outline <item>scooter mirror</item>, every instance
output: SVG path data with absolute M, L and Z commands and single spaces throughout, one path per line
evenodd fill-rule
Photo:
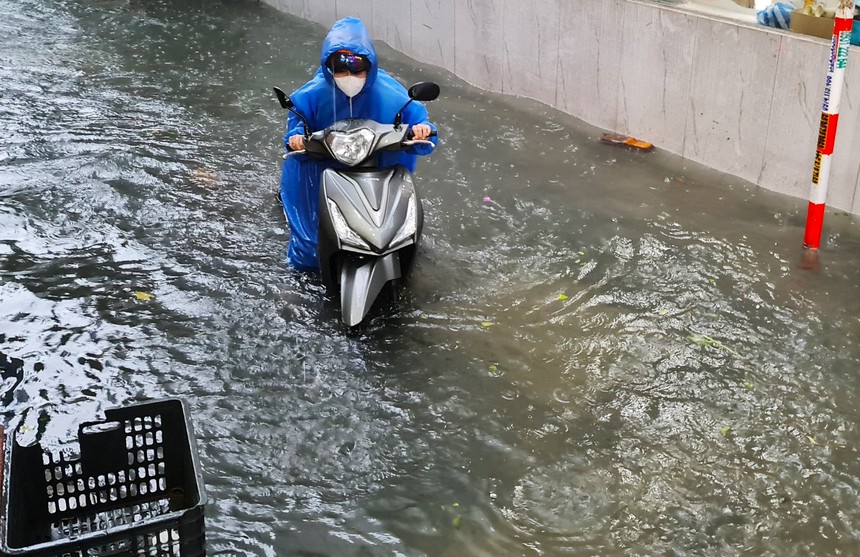
M 405 103 L 395 117 L 394 124 L 398 129 L 402 121 L 403 112 L 410 103 L 414 100 L 423 101 L 423 102 L 435 100 L 440 95 L 440 88 L 436 83 L 430 82 L 421 82 L 415 84 L 409 88 L 408 93 L 410 100 Z
M 306 118 L 294 109 L 294 103 L 279 87 L 273 87 L 276 95 L 281 106 L 285 109 L 296 115 L 303 123 L 305 127 L 305 131 L 304 133 L 305 137 L 309 137 L 312 132 Z
M 284 91 L 277 87 L 273 87 L 274 90 L 280 104 L 284 109 L 289 109 L 293 108 L 293 104 L 289 97 L 284 93 Z
M 440 88 L 436 83 L 430 82 L 420 82 L 410 87 L 408 91 L 409 97 L 414 100 L 418 100 L 424 102 L 431 101 L 437 99 L 440 93 Z

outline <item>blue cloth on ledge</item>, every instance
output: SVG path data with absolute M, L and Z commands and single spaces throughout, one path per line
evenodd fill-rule
M 757 20 L 760 24 L 771 27 L 783 29 L 789 29 L 790 24 L 791 12 L 795 9 L 791 3 L 779 2 L 758 12 L 757 13 Z

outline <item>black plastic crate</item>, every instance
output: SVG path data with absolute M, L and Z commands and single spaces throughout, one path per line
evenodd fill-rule
M 19 445 L 12 434 L 7 441 L 3 493 L 4 516 L 0 522 L 0 553 L 12 556 L 42 557 L 196 557 L 205 555 L 204 508 L 206 496 L 190 418 L 185 403 L 177 398 L 106 410 L 104 421 L 82 424 L 78 431 L 79 457 L 47 452 L 38 444 L 28 447 Z

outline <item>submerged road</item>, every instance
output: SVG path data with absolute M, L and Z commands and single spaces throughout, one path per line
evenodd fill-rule
M 425 198 L 425 238 L 413 281 L 400 305 L 377 312 L 359 332 L 345 331 L 323 306 L 319 279 L 289 271 L 283 261 L 289 231 L 275 201 L 284 115 L 271 94 L 273 84 L 292 91 L 314 71 L 324 31 L 251 1 L 91 0 L 0 0 L 0 353 L 24 363 L 3 373 L 0 416 L 26 442 L 58 443 L 106 408 L 152 398 L 183 397 L 190 404 L 210 500 L 207 510 L 208 555 L 304 555 L 578 555 L 853 555 L 860 544 L 860 375 L 860 294 L 860 230 L 851 216 L 828 214 L 820 269 L 799 269 L 805 202 L 766 192 L 659 151 L 645 153 L 599 143 L 601 131 L 529 101 L 484 94 L 436 68 L 422 67 L 380 45 L 384 66 L 404 83 L 437 80 L 443 96 L 428 106 L 443 145 L 420 164 L 416 178 Z

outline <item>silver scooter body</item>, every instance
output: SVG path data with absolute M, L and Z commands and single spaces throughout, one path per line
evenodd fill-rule
M 430 101 L 438 97 L 439 85 L 427 82 L 414 85 L 409 90 L 410 101 L 396 114 L 393 125 L 365 119 L 353 119 L 336 122 L 325 129 L 305 136 L 305 151 L 291 152 L 284 156 L 306 154 L 319 159 L 334 159 L 343 166 L 325 169 L 322 176 L 319 197 L 318 259 L 322 280 L 330 293 L 339 292 L 342 320 L 348 326 L 358 325 L 365 317 L 386 284 L 405 280 L 411 271 L 423 228 L 423 207 L 411 174 L 405 167 L 377 168 L 379 152 L 403 150 L 417 144 L 431 142 L 411 140 L 411 127 L 400 124 L 403 111 L 412 100 Z M 303 116 L 294 110 L 291 102 L 280 89 L 274 88 L 282 106 L 306 122 Z
M 324 284 L 331 290 L 340 293 L 342 319 L 347 326 L 354 326 L 361 322 L 387 283 L 404 279 L 410 274 L 423 226 L 423 208 L 410 173 L 402 165 L 385 169 L 365 169 L 354 171 L 327 169 L 323 174 L 320 191 L 320 212 L 318 244 L 319 263 Z M 348 240 L 341 230 L 344 224 L 365 243 L 360 247 L 354 238 Z

